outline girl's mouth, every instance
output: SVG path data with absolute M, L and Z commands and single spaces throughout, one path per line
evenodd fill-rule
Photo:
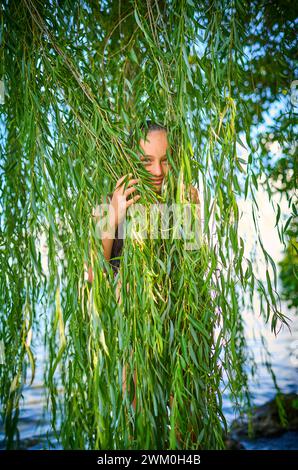
M 157 185 L 160 185 L 162 183 L 163 179 L 162 177 L 161 179 L 159 179 L 153 180 L 153 183 Z

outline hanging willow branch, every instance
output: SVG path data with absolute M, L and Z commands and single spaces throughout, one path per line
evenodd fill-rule
M 256 201 L 258 154 L 245 163 L 237 156 L 236 146 L 241 126 L 250 120 L 241 92 L 247 57 L 243 49 L 246 38 L 246 15 L 244 2 L 230 0 L 198 4 L 188 0 L 152 2 L 106 2 L 104 6 L 88 0 L 81 2 L 23 2 L 5 1 L 1 11 L 2 41 L 0 79 L 4 80 L 6 93 L 1 110 L 1 312 L 0 337 L 4 342 L 6 363 L 0 367 L 2 415 L 8 449 L 16 446 L 19 403 L 29 364 L 34 378 L 35 362 L 34 345 L 39 337 L 44 340 L 47 350 L 45 388 L 55 436 L 65 449 L 173 449 L 178 448 L 223 449 L 227 427 L 222 408 L 222 390 L 227 387 L 235 404 L 242 410 L 250 406 L 247 367 L 251 360 L 246 346 L 242 311 L 251 308 L 256 295 L 261 301 L 260 312 L 275 332 L 288 321 L 281 311 L 276 282 L 276 267 L 258 230 Z M 202 245 L 194 250 L 185 250 L 185 239 L 173 237 L 174 229 L 171 225 L 168 238 L 126 239 L 119 273 L 115 278 L 97 237 L 92 212 L 102 198 L 113 190 L 118 179 L 131 171 L 142 180 L 140 195 L 147 210 L 152 202 L 182 205 L 189 202 L 183 189 L 191 184 L 199 188 L 202 211 Z M 168 127 L 174 174 L 172 181 L 160 198 L 156 198 L 129 137 L 130 130 L 138 140 L 140 126 L 147 117 Z M 253 257 L 244 256 L 245 241 L 238 234 L 239 214 L 238 202 L 240 197 L 251 198 L 253 203 L 254 230 L 268 267 L 266 282 L 258 278 L 253 269 Z M 94 277 L 92 284 L 86 280 L 85 263 L 92 265 Z M 123 368 L 127 364 L 127 392 L 123 394 Z M 137 376 L 136 410 L 132 405 L 134 394 L 134 372 Z M 114 295 L 120 284 L 122 303 Z

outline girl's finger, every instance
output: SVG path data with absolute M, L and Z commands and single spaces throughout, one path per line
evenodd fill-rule
M 127 174 L 123 176 L 117 181 L 116 186 L 116 190 L 120 188 L 123 184 L 124 179 L 128 176 L 131 177 L 132 175 L 132 173 L 128 173 L 130 174 Z
M 116 184 L 121 183 L 124 179 L 124 178 L 128 176 L 129 175 L 124 174 L 126 175 L 124 175 L 118 179 Z
M 127 201 L 126 207 L 129 207 L 134 203 L 142 196 L 139 195 L 137 195 L 131 199 Z
M 139 177 L 138 179 L 134 179 L 130 180 L 128 184 L 127 183 L 127 187 L 129 187 L 136 183 L 140 181 Z
M 127 196 L 129 195 L 137 189 L 138 188 L 132 187 L 130 188 L 126 190 L 125 190 L 124 194 Z

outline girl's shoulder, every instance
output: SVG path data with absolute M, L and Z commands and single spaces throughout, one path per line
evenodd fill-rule
M 199 191 L 195 186 L 191 185 L 190 184 L 188 192 L 189 198 L 192 203 L 195 203 L 200 204 L 200 200 Z

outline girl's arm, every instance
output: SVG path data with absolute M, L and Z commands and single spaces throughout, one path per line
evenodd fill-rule
M 110 212 L 109 223 L 106 231 L 102 232 L 101 237 L 103 248 L 103 253 L 106 260 L 109 261 L 111 257 L 112 248 L 115 236 L 115 232 L 117 227 L 113 213 L 112 209 Z M 93 282 L 93 271 L 91 265 L 88 267 L 85 262 L 85 266 L 88 274 L 87 281 L 91 283 Z M 95 219 L 95 223 L 99 222 L 101 215 L 99 205 L 93 211 L 92 215 Z M 103 203 L 103 199 L 100 201 Z
M 108 225 L 107 230 L 101 233 L 101 237 L 103 248 L 104 256 L 107 261 L 110 261 L 113 244 L 116 230 L 119 224 L 124 220 L 128 207 L 137 201 L 140 197 L 140 194 L 128 199 L 128 196 L 133 193 L 137 189 L 133 185 L 137 183 L 140 179 L 133 179 L 129 180 L 125 190 L 124 189 L 124 179 L 128 176 L 132 176 L 132 174 L 122 176 L 117 182 L 115 190 L 109 200 L 108 221 Z M 96 221 L 100 220 L 101 214 L 99 206 L 97 206 L 93 212 Z M 87 267 L 88 276 L 87 281 L 92 282 L 93 280 L 93 275 L 92 266 Z
M 190 187 L 191 201 L 191 202 L 196 204 L 196 209 L 197 227 L 197 235 L 199 238 L 199 243 L 201 243 L 202 228 L 201 225 L 201 204 L 200 200 L 199 193 L 198 189 L 192 186 Z
M 201 204 L 200 200 L 199 193 L 198 189 L 193 186 L 190 186 L 191 202 L 197 204 L 197 213 L 198 219 L 200 222 L 201 224 Z
M 112 248 L 115 236 L 115 233 L 118 225 L 115 212 L 113 207 L 110 202 L 108 213 L 107 225 L 107 229 L 101 233 L 101 238 L 103 247 L 103 251 L 105 259 L 109 261 L 111 257 Z M 99 222 L 101 215 L 98 206 L 94 212 L 95 222 Z

